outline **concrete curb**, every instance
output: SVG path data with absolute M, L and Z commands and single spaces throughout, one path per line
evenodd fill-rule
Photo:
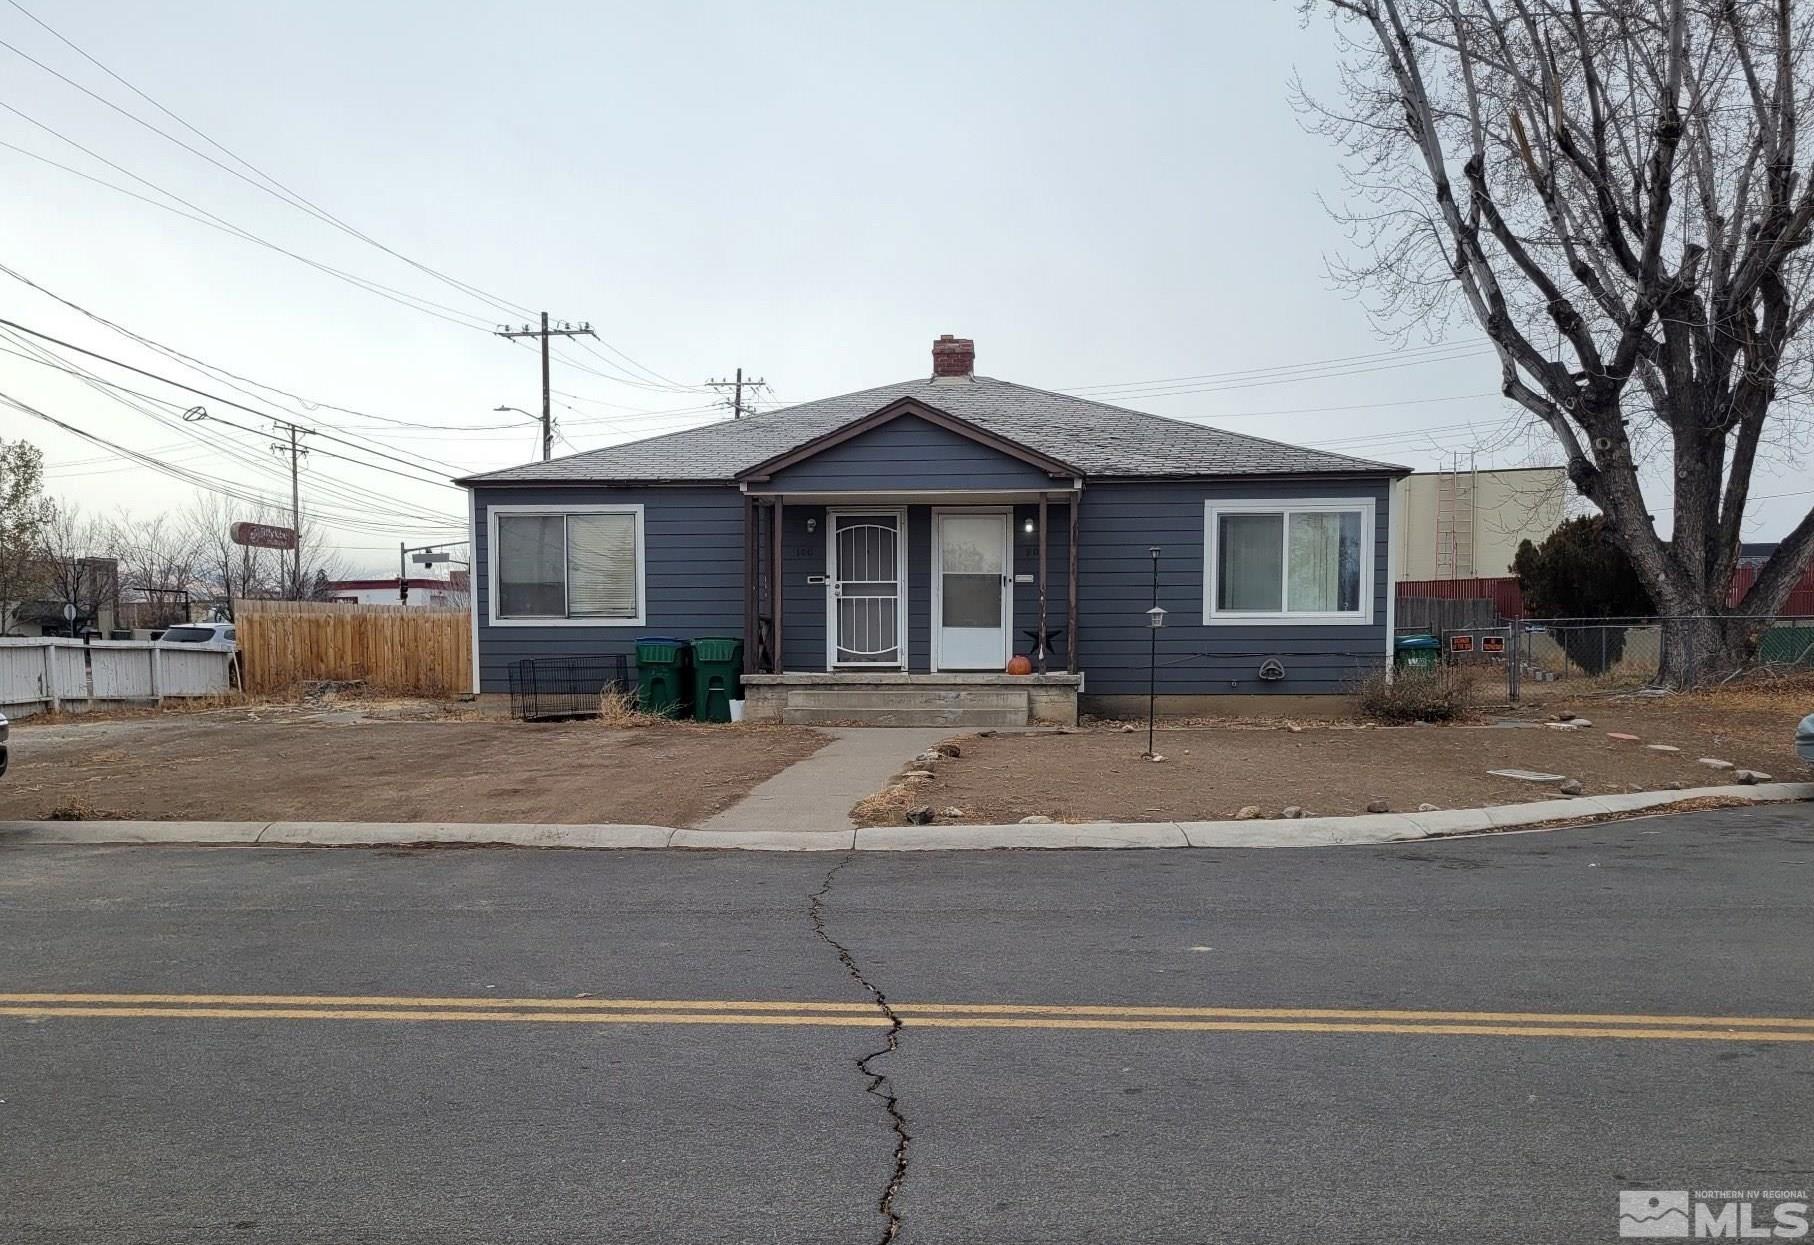
M 119 845 L 500 846 L 590 849 L 660 849 L 800 851 L 911 851 L 1010 849 L 1253 848 L 1320 847 L 1393 843 L 1661 812 L 1685 803 L 1713 799 L 1742 805 L 1814 800 L 1814 783 L 1774 783 L 1558 799 L 1489 808 L 1286 820 L 925 826 L 806 831 L 672 829 L 658 826 L 450 823 L 110 821 L 0 821 L 0 844 L 65 845 Z

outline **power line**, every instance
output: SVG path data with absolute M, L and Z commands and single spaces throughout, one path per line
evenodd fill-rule
M 514 428 L 515 424 L 473 425 L 434 424 L 398 418 L 307 397 L 296 392 L 227 369 L 140 334 L 44 287 L 10 266 L 0 262 L 0 272 L 41 294 L 126 338 L 193 369 L 208 374 L 249 397 L 268 400 L 239 386 L 246 385 L 287 398 L 309 411 L 328 410 L 389 425 L 433 431 L 484 431 Z
M 184 410 L 179 404 L 127 388 L 74 365 L 55 369 L 73 375 L 101 395 L 183 434 L 213 452 L 219 453 L 260 475 L 269 469 L 266 460 L 245 456 L 229 441 L 216 443 L 204 435 L 198 423 L 207 413 L 200 406 Z M 406 517 L 427 518 L 438 523 L 450 519 L 449 515 L 399 503 L 393 496 L 324 480 L 318 487 L 337 496 L 346 504 L 358 507 L 352 519 L 360 523 L 373 514 L 394 513 Z M 18 356 L 50 366 L 63 361 L 49 350 L 12 331 L 0 327 L 0 334 L 31 353 Z M 184 415 L 180 421 L 122 397 L 125 393 Z M 377 470 L 391 470 L 326 451 L 317 452 Z M 216 418 L 216 422 L 262 437 L 267 434 Z
M 0 326 L 5 326 L 132 372 L 261 418 L 272 418 L 269 414 L 210 392 L 132 365 L 4 318 L 0 318 Z M 309 427 L 308 432 L 409 466 L 417 466 L 421 459 L 413 461 L 356 444 L 323 431 L 317 427 Z M 425 483 L 431 483 L 446 487 L 454 487 L 445 481 L 411 477 Z M 374 464 L 365 463 L 375 469 L 386 470 Z
M 335 278 L 400 305 L 468 329 L 484 331 L 488 328 L 481 317 L 411 294 L 312 259 L 243 228 L 124 168 L 1 101 L 0 107 L 10 111 L 97 160 L 190 209 L 184 211 L 12 143 L 0 140 L 0 146 L 131 198 L 216 229 L 288 257 Z
M 0 45 L 117 113 L 244 182 L 458 290 L 507 312 L 527 313 L 527 309 L 411 258 L 378 241 L 269 175 L 142 91 L 49 25 L 16 0 L 9 0 L 13 7 L 121 85 L 263 180 L 258 182 L 86 87 L 1 39 Z
M 0 403 L 57 427 L 77 437 L 113 452 L 151 470 L 200 488 L 256 506 L 269 507 L 275 503 L 269 495 L 246 492 L 232 482 L 165 462 L 155 456 L 136 451 L 45 412 L 5 393 L 0 393 Z M 329 519 L 335 526 L 375 532 L 443 532 L 459 530 L 461 526 L 450 518 L 445 524 L 434 525 L 423 523 L 408 525 L 374 523 L 357 519 Z

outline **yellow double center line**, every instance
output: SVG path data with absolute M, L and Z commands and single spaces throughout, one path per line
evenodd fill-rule
M 908 1028 L 1394 1034 L 1544 1038 L 1814 1042 L 1814 1018 L 1781 1017 L 1359 1009 L 911 1003 L 892 1003 L 893 1012 Z M 880 1027 L 888 1022 L 877 1006 L 861 1002 L 681 999 L 431 997 L 367 995 L 90 993 L 0 993 L 0 1017 L 30 1018 L 446 1022 L 485 1023 Z

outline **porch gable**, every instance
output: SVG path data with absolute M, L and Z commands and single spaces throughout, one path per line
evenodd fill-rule
M 752 493 L 808 493 L 1025 491 L 1067 486 L 1079 473 L 1063 463 L 918 402 L 904 399 L 887 405 L 871 415 L 752 468 L 737 478 Z

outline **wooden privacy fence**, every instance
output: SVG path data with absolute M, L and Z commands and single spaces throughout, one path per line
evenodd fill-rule
M 311 602 L 235 600 L 234 617 L 248 692 L 281 692 L 309 680 L 364 681 L 372 690 L 425 695 L 454 695 L 471 690 L 470 617 L 466 610 Z

